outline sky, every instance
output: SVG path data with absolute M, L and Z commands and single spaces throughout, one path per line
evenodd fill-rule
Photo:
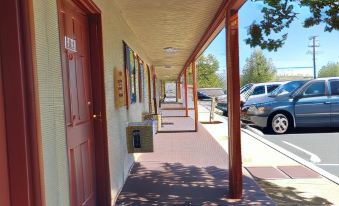
M 312 54 L 308 54 L 310 42 L 309 37 L 314 35 L 318 36 L 318 41 L 320 46 L 317 51 L 316 58 L 316 63 L 317 71 L 329 62 L 339 62 L 339 31 L 324 32 L 324 25 L 321 25 L 306 29 L 302 27 L 302 23 L 305 18 L 309 16 L 308 8 L 303 8 L 295 7 L 297 12 L 299 13 L 298 18 L 285 30 L 288 34 L 288 38 L 285 42 L 285 45 L 276 52 L 269 52 L 265 50 L 264 51 L 265 56 L 269 59 L 271 59 L 274 65 L 278 70 L 278 74 L 286 72 L 300 73 L 309 75 L 313 75 L 313 65 Z M 247 38 L 247 27 L 254 21 L 259 22 L 262 18 L 261 9 L 264 5 L 260 2 L 247 1 L 243 6 L 239 12 L 239 33 L 240 65 L 241 71 L 247 59 L 251 54 L 254 49 L 245 43 L 244 39 Z M 226 67 L 225 38 L 225 30 L 223 29 L 205 51 L 204 54 L 214 54 L 219 61 L 220 65 L 220 72 L 225 71 Z M 293 67 L 309 67 L 311 68 L 299 69 L 292 69 Z M 279 69 L 280 68 L 291 68 L 291 69 Z

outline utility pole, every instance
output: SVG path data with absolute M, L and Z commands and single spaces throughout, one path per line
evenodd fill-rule
M 312 48 L 312 52 L 311 50 L 313 57 L 313 66 L 314 74 L 314 78 L 315 80 L 317 76 L 316 71 L 316 47 L 320 47 L 318 43 L 316 42 L 316 38 L 319 36 L 312 36 L 308 39 L 311 40 L 311 45 L 307 46 Z

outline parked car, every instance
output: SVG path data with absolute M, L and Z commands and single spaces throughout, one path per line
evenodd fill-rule
M 216 98 L 220 96 L 225 94 L 225 91 L 221 88 L 199 88 L 197 94 L 198 92 L 198 99 L 201 100 L 211 99 L 212 97 L 216 97 Z
M 241 105 L 242 105 L 249 99 L 253 97 L 256 97 L 266 95 L 271 92 L 284 83 L 285 82 L 267 82 L 267 83 L 247 84 L 240 88 L 240 95 Z M 217 108 L 223 111 L 224 116 L 227 116 L 227 95 L 222 95 L 218 97 L 217 98 Z
M 267 101 L 250 105 L 245 105 L 242 109 L 242 119 L 248 121 L 261 128 L 267 128 L 271 131 L 277 134 L 283 134 L 288 132 L 291 128 L 302 127 L 339 127 L 339 77 L 334 77 L 332 78 L 323 78 L 312 80 L 306 83 L 301 87 L 293 92 L 280 95 Z
M 205 93 L 197 91 L 199 92 L 197 92 L 198 100 L 210 100 L 211 98 L 211 97 L 206 95 Z
M 244 107 L 262 103 L 270 102 L 272 101 L 279 96 L 289 94 L 295 91 L 305 84 L 308 81 L 306 80 L 298 80 L 296 81 L 290 81 L 285 83 L 281 85 L 269 94 L 265 95 L 254 96 L 250 98 L 244 103 Z

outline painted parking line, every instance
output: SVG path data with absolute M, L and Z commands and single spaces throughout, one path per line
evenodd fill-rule
M 321 161 L 320 157 L 315 154 L 304 149 L 300 147 L 286 141 L 281 141 L 284 143 L 290 146 L 303 152 L 309 155 L 310 157 L 310 162 L 314 163 L 316 164 L 321 162 Z
M 316 165 L 323 166 L 339 166 L 339 164 L 336 163 L 332 164 L 327 164 L 323 163 L 325 164 L 318 164 Z
M 324 177 L 339 185 L 339 177 L 336 176 L 321 168 L 320 167 L 318 164 L 315 164 L 304 159 L 283 148 L 264 138 L 263 136 L 259 135 L 251 130 L 249 129 L 242 129 L 242 133 L 243 132 L 251 136 L 256 139 L 272 148 L 288 157 L 305 166 L 318 173 Z

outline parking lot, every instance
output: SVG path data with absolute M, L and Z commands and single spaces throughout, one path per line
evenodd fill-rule
M 334 175 L 339 178 L 339 129 L 323 128 L 320 129 L 316 128 L 309 129 L 301 128 L 293 131 L 287 134 L 281 135 L 275 135 L 265 134 L 260 130 L 258 128 L 252 127 L 252 131 L 254 131 L 262 137 L 307 161 L 311 162 L 326 171 Z

